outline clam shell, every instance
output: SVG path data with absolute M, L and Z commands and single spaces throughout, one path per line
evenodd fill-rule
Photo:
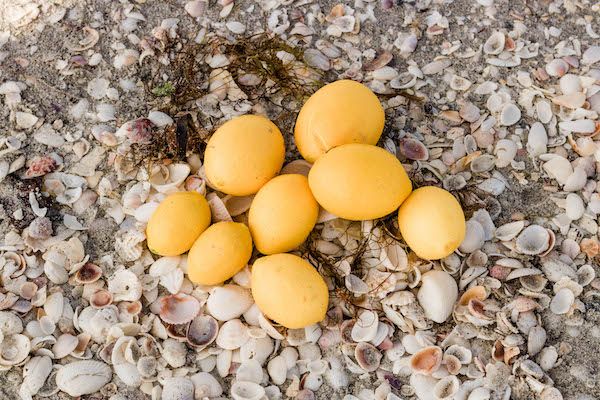
M 251 382 L 239 381 L 235 381 L 232 385 L 230 390 L 230 394 L 234 400 L 261 400 L 265 394 L 265 389 L 257 383 Z
M 167 166 L 162 166 L 154 169 L 150 175 L 149 181 L 153 188 L 160 193 L 170 193 L 176 191 L 177 187 L 183 183 L 191 171 L 189 164 L 179 163 L 175 163 Z
M 517 238 L 515 243 L 517 251 L 523 254 L 530 255 L 538 255 L 549 249 L 551 237 L 548 230 L 538 225 L 530 225 L 521 232 Z
M 450 375 L 443 378 L 439 380 L 436 384 L 433 389 L 433 393 L 436 399 L 445 400 L 449 400 L 453 399 L 455 395 L 458 391 L 461 384 L 458 378 L 454 375 Z
M 101 268 L 94 264 L 88 262 L 83 265 L 75 274 L 75 278 L 78 283 L 85 284 L 92 283 L 96 281 L 101 277 L 103 272 Z
M 466 230 L 465 237 L 459 247 L 459 250 L 464 253 L 471 253 L 481 248 L 485 241 L 485 231 L 482 225 L 475 220 L 471 219 L 466 222 Z
M 286 358 L 280 355 L 273 358 L 269 361 L 267 365 L 267 369 L 268 373 L 271 378 L 272 382 L 277 385 L 281 385 L 285 382 L 287 374 L 288 368 Z
M 254 302 L 249 290 L 233 284 L 226 284 L 226 285 L 214 288 L 210 293 L 206 305 L 207 311 L 219 321 L 227 321 L 239 317 L 251 307 Z
M 417 294 L 417 298 L 427 317 L 435 322 L 442 323 L 451 315 L 454 304 L 458 296 L 458 289 L 455 280 L 447 272 L 434 270 L 426 273 L 422 276 L 422 285 Z
M 497 228 L 495 232 L 495 236 L 498 240 L 505 241 L 509 241 L 513 239 L 521 232 L 525 225 L 525 221 L 514 221 L 516 222 L 511 222 L 503 225 Z
M 52 351 L 54 355 L 54 358 L 59 359 L 63 358 L 70 354 L 77 348 L 78 344 L 78 338 L 72 335 L 66 333 L 59 336 L 56 342 L 52 348 Z
M 511 103 L 506 103 L 503 107 L 500 113 L 500 124 L 504 126 L 510 126 L 516 124 L 521 118 L 521 112 L 519 108 L 515 105 Z
M 39 390 L 43 387 L 45 382 L 52 370 L 52 360 L 47 356 L 37 356 L 31 358 L 25 365 L 23 368 L 23 381 L 18 392 L 22 398 L 30 398 L 38 393 Z
M 217 322 L 213 317 L 206 315 L 200 315 L 193 319 L 187 329 L 186 336 L 188 343 L 193 346 L 197 346 L 202 348 L 211 344 L 217 337 L 219 327 Z
M 90 305 L 95 308 L 99 309 L 112 304 L 113 298 L 112 294 L 108 290 L 102 289 L 95 292 L 90 298 Z
M 359 366 L 363 369 L 368 372 L 374 372 L 379 368 L 382 357 L 382 355 L 376 347 L 368 343 L 360 342 L 356 347 L 354 352 L 356 360 Z
M 494 31 L 486 41 L 483 46 L 483 50 L 485 54 L 490 54 L 495 55 L 499 54 L 504 50 L 505 44 L 505 37 L 504 33 L 498 31 Z
M 232 350 L 238 349 L 249 340 L 248 329 L 239 319 L 233 319 L 224 323 L 219 330 L 216 340 L 217 345 L 223 349 Z
M 115 302 L 124 301 L 134 301 L 139 300 L 142 294 L 142 286 L 136 274 L 129 270 L 123 269 L 116 272 L 108 282 L 108 289 L 113 295 L 113 299 Z
M 557 291 L 550 304 L 550 310 L 555 314 L 565 314 L 569 312 L 575 301 L 575 296 L 571 290 L 567 288 L 563 288 Z
M 172 338 L 168 338 L 163 342 L 163 346 L 161 351 L 161 355 L 167 362 L 171 367 L 176 368 L 182 367 L 185 363 L 186 359 L 187 350 L 184 343 Z
M 160 310 L 159 314 L 162 320 L 171 324 L 184 324 L 194 319 L 199 312 L 201 307 L 199 301 L 195 298 L 189 295 L 181 293 L 167 296 L 160 299 Z
M 374 339 L 377 333 L 378 325 L 379 321 L 377 313 L 369 310 L 365 310 L 360 314 L 355 323 L 352 329 L 351 335 L 352 339 L 356 342 L 368 342 Z
M 259 384 L 263 381 L 263 370 L 260 363 L 257 360 L 251 359 L 243 361 L 236 372 L 236 380 L 251 382 Z
M 78 361 L 62 366 L 56 375 L 56 383 L 59 389 L 74 397 L 90 394 L 96 392 L 112 379 L 112 370 L 107 364 L 97 361 L 85 360 L 83 361 Z
M 194 385 L 191 379 L 187 377 L 172 377 L 174 378 L 169 378 L 164 382 L 163 387 L 161 400 L 194 400 Z
M 411 358 L 410 365 L 413 371 L 419 374 L 430 375 L 434 372 L 440 367 L 442 360 L 443 355 L 442 351 L 439 347 L 435 346 L 428 346 L 416 352 Z
M 221 384 L 210 374 L 206 372 L 199 372 L 189 377 L 194 387 L 194 392 L 195 398 L 205 398 L 207 397 L 212 398 L 221 396 L 223 394 L 223 390 Z
M 24 361 L 27 357 L 31 348 L 31 344 L 30 340 L 27 336 L 20 334 L 14 334 L 9 336 L 5 334 L 4 339 L 0 345 L 0 365 L 9 366 L 16 365 Z
M 406 271 L 408 267 L 408 257 L 405 250 L 396 241 L 386 246 L 382 247 L 379 258 L 382 264 L 388 269 L 394 271 Z

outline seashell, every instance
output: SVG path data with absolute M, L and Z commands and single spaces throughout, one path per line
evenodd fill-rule
M 372 372 L 376 371 L 379 367 L 381 361 L 382 355 L 377 349 L 376 347 L 368 343 L 360 342 L 355 348 L 355 357 L 358 364 L 361 368 L 368 372 Z
M 37 292 L 38 288 L 36 284 L 32 282 L 25 282 L 20 286 L 19 291 L 19 295 L 23 298 L 27 300 L 31 300 L 35 295 Z
M 457 375 L 462 367 L 462 363 L 460 361 L 456 356 L 452 355 L 446 355 L 446 353 L 443 357 L 443 363 L 445 366 L 449 374 L 453 375 Z
M 566 198 L 565 208 L 566 214 L 570 219 L 574 221 L 580 219 L 583 215 L 585 211 L 585 205 L 583 201 L 580 196 L 574 193 L 569 193 Z
M 417 373 L 413 373 L 410 377 L 409 384 L 414 389 L 414 393 L 419 400 L 436 400 L 433 394 L 433 390 L 438 381 L 439 380 L 430 376 Z
M 581 80 L 578 75 L 570 74 L 566 74 L 559 79 L 559 84 L 561 91 L 564 95 L 568 95 L 576 93 L 582 91 Z
M 550 102 L 544 99 L 537 101 L 535 105 L 538 118 L 541 123 L 546 124 L 550 122 L 553 116 Z
M 553 346 L 549 346 L 542 349 L 538 358 L 540 367 L 545 371 L 552 369 L 555 365 L 558 358 L 558 354 L 557 350 Z
M 583 106 L 586 100 L 585 94 L 581 92 L 570 94 L 557 96 L 552 98 L 553 103 L 565 108 L 574 109 L 579 108 Z
M 402 138 L 399 143 L 400 153 L 405 157 L 411 160 L 426 160 L 429 158 L 429 154 L 428 150 L 423 143 L 418 140 L 411 138 Z
M 494 31 L 486 41 L 483 46 L 483 50 L 485 54 L 490 54 L 495 55 L 499 54 L 504 50 L 506 37 L 505 37 L 504 33 L 498 31 Z
M 56 374 L 56 385 L 62 391 L 74 397 L 95 393 L 112 379 L 112 369 L 106 364 L 98 361 L 84 360 L 67 364 L 61 367 Z
M 160 193 L 171 193 L 177 189 L 177 187 L 183 183 L 190 173 L 191 169 L 188 164 L 180 163 L 175 163 L 167 166 L 162 166 L 157 168 L 150 174 L 149 181 L 153 188 Z
M 229 373 L 232 362 L 232 350 L 224 350 L 217 355 L 216 366 L 218 372 L 221 377 L 226 377 Z
M 187 350 L 184 343 L 174 339 L 168 337 L 163 343 L 163 347 L 161 353 L 161 355 L 167 362 L 171 367 L 176 368 L 182 367 L 185 363 L 186 359 Z
M 102 289 L 95 292 L 90 298 L 90 305 L 95 308 L 98 309 L 105 307 L 112 304 L 113 299 L 113 295 L 107 290 Z
M 480 223 L 475 220 L 471 219 L 466 222 L 466 230 L 465 237 L 459 247 L 459 250 L 464 253 L 471 253 L 481 248 L 485 241 L 485 233 L 484 229 Z
M 433 389 L 433 393 L 436 399 L 445 400 L 449 400 L 453 399 L 455 395 L 458 391 L 460 387 L 460 382 L 458 378 L 454 375 L 450 375 L 443 378 L 439 380 L 436 384 Z
M 573 169 L 569 161 L 565 158 L 561 156 L 555 155 L 551 159 L 544 163 L 543 168 L 548 174 L 548 175 L 556 180 L 559 184 L 564 185 L 567 181 L 569 177 L 573 174 Z
M 59 359 L 63 358 L 70 354 L 77 348 L 78 344 L 78 338 L 72 335 L 68 334 L 63 334 L 58 337 L 56 342 L 53 346 L 52 351 L 54 355 L 54 358 Z
M 405 251 L 399 243 L 394 242 L 382 248 L 380 254 L 380 260 L 385 267 L 390 270 L 395 271 L 406 271 L 408 264 L 408 257 Z
M 596 274 L 595 276 L 595 271 L 593 267 L 589 264 L 585 264 L 580 267 L 577 272 L 577 282 L 583 287 L 587 286 L 588 285 L 594 281 Z
M 163 384 L 161 400 L 194 400 L 194 385 L 191 379 L 187 377 L 178 377 L 167 378 Z
M 193 319 L 187 329 L 186 336 L 187 340 L 190 345 L 203 348 L 211 344 L 217 337 L 219 327 L 217 322 L 213 317 L 206 315 L 200 315 Z
M 475 173 L 481 173 L 489 171 L 493 169 L 496 163 L 496 160 L 494 156 L 487 154 L 486 155 L 482 155 L 476 158 L 471 162 L 470 167 L 471 171 Z
M 91 335 L 87 333 L 81 333 L 77 336 L 78 342 L 78 343 L 76 347 L 72 353 L 73 356 L 79 357 L 83 356 L 88 345 L 91 339 Z
M 557 388 L 548 386 L 543 389 L 540 395 L 540 400 L 563 400 L 563 396 L 559 390 Z
M 249 210 L 254 197 L 253 195 L 247 196 L 235 196 L 227 195 L 222 199 L 228 211 L 230 216 L 234 217 L 242 214 Z
M 503 168 L 509 166 L 516 156 L 517 154 L 517 145 L 511 140 L 506 139 L 502 139 L 497 142 L 494 151 L 495 156 L 496 154 L 496 167 Z M 473 164 L 471 164 L 471 168 L 473 168 Z
M 466 306 L 471 299 L 476 299 L 480 301 L 484 301 L 487 297 L 487 292 L 484 286 L 473 286 L 463 293 L 463 294 L 460 298 L 458 304 L 462 306 Z
M 283 167 L 280 173 L 283 174 L 298 174 L 302 175 L 307 176 L 312 166 L 313 165 L 305 160 L 301 159 L 299 160 L 295 160 L 290 162 Z
M 273 358 L 268 362 L 267 367 L 267 371 L 273 383 L 277 385 L 281 385 L 285 382 L 287 374 L 288 368 L 287 362 L 285 357 L 280 355 Z
M 120 142 L 126 139 L 135 144 L 150 144 L 152 137 L 152 132 L 153 124 L 148 118 L 139 118 L 138 119 L 125 122 L 114 134 Z
M 452 277 L 447 272 L 434 270 L 423 274 L 421 279 L 422 284 L 417 295 L 417 298 L 427 317 L 435 322 L 442 323 L 450 316 L 454 304 L 458 296 L 458 291 L 456 283 Z
M 194 395 L 196 399 L 202 399 L 207 397 L 212 398 L 221 396 L 223 394 L 223 390 L 221 384 L 210 374 L 206 372 L 199 372 L 189 377 L 194 387 Z
M 575 301 L 575 296 L 571 290 L 567 288 L 563 288 L 558 290 L 555 295 L 552 299 L 550 305 L 550 310 L 555 314 L 565 314 L 569 312 Z
M 412 356 L 410 361 L 410 365 L 412 369 L 415 373 L 426 375 L 430 375 L 434 372 L 440 367 L 442 360 L 442 352 L 441 348 L 434 346 L 428 346 L 418 351 Z
M 596 128 L 594 121 L 589 119 L 578 119 L 580 120 L 567 121 L 563 121 L 558 124 L 559 129 L 563 131 L 574 133 L 589 134 L 594 133 Z
M 548 138 L 545 127 L 539 122 L 535 122 L 531 127 L 528 136 L 527 149 L 530 155 L 534 157 L 538 156 L 547 152 Z
M 23 174 L 23 179 L 29 179 L 42 176 L 50 173 L 56 170 L 58 166 L 56 160 L 51 157 L 47 156 L 41 157 L 36 157 L 31 160 L 28 164 L 28 168 L 24 175 Z
M 75 279 L 78 283 L 83 284 L 87 284 L 92 283 L 96 281 L 101 277 L 103 272 L 101 268 L 94 264 L 88 262 L 84 264 L 81 268 L 79 268 L 75 274 Z
M 155 375 L 158 364 L 157 360 L 153 357 L 149 356 L 144 356 L 139 358 L 138 362 L 136 363 L 136 367 L 139 374 L 143 378 L 150 378 Z
M 240 381 L 236 381 L 231 385 L 230 394 L 234 400 L 261 400 L 265 394 L 265 389 L 257 383 L 251 382 Z
M 534 326 L 529 330 L 527 344 L 528 354 L 532 357 L 536 355 L 543 349 L 546 342 L 547 335 L 546 331 L 543 327 L 539 326 Z
M 47 356 L 37 356 L 31 358 L 25 365 L 23 368 L 23 381 L 20 387 L 19 392 L 22 399 L 30 399 L 37 394 L 39 390 L 43 387 L 45 382 L 52 370 L 52 360 Z
M 227 284 L 223 286 L 217 287 L 211 290 L 206 304 L 206 308 L 209 313 L 219 321 L 227 321 L 239 317 L 251 307 L 254 302 L 250 293 L 250 291 L 237 285 Z
M 530 225 L 521 232 L 517 238 L 515 243 L 517 251 L 523 254 L 530 255 L 538 255 L 549 249 L 551 237 L 548 230 L 538 225 Z
M 585 65 L 589 65 L 597 63 L 600 59 L 600 46 L 591 46 L 586 49 L 582 55 L 582 57 L 581 62 Z
M 27 357 L 31 348 L 31 344 L 30 340 L 27 336 L 20 334 L 16 334 L 8 335 L 4 334 L 4 339 L 0 344 L 0 365 L 5 366 L 9 366 L 16 365 L 24 361 Z
M 491 392 L 489 388 L 483 387 L 476 387 L 469 395 L 468 400 L 490 400 L 491 398 Z
M 184 324 L 194 319 L 199 312 L 201 307 L 199 301 L 195 298 L 189 295 L 181 293 L 162 297 L 160 300 L 160 310 L 159 314 L 161 319 L 166 322 L 172 324 Z
M 547 284 L 548 280 L 541 275 L 530 275 L 528 276 L 524 276 L 519 278 L 520 284 L 526 289 L 535 292 L 539 292 L 543 290 Z
M 253 359 L 243 361 L 236 372 L 236 380 L 251 382 L 259 384 L 263 379 L 263 371 L 261 366 L 258 361 Z
M 108 290 L 113 294 L 114 302 L 125 301 L 135 301 L 141 298 L 142 292 L 142 286 L 137 276 L 130 270 L 123 269 L 116 272 L 108 282 Z
M 233 319 L 224 323 L 219 330 L 216 340 L 217 345 L 222 348 L 228 350 L 234 350 L 240 347 L 247 342 L 249 338 L 248 329 L 239 319 Z
M 211 210 L 212 220 L 213 223 L 224 221 L 233 221 L 226 206 L 222 199 L 217 196 L 216 193 L 210 193 L 205 197 L 209 205 Z
M 502 108 L 500 112 L 500 124 L 504 126 L 510 126 L 516 124 L 521 118 L 521 112 L 519 108 L 515 105 L 511 103 L 506 103 Z
M 376 312 L 368 310 L 364 310 L 358 317 L 352 329 L 351 334 L 351 338 L 356 342 L 368 342 L 374 339 L 377 333 L 378 326 L 379 320 Z
M 164 287 L 169 293 L 174 294 L 179 292 L 183 284 L 184 279 L 184 275 L 183 271 L 179 268 L 175 268 L 174 270 L 166 274 L 161 275 L 159 279 L 160 285 Z
M 545 66 L 545 70 L 549 76 L 556 77 L 561 77 L 567 73 L 569 69 L 569 65 L 565 61 L 561 59 L 554 59 Z
M 495 232 L 495 236 L 498 240 L 505 241 L 509 241 L 513 239 L 521 232 L 525 225 L 525 221 L 517 221 L 505 224 L 497 228 Z
M 351 292 L 355 294 L 364 294 L 368 293 L 369 289 L 368 285 L 362 280 L 353 274 L 349 274 L 344 277 L 345 283 L 346 288 Z
M 323 378 L 319 375 L 311 373 L 308 373 L 302 377 L 302 379 L 301 383 L 304 388 L 315 392 L 319 390 L 323 383 Z
M 457 75 L 453 75 L 450 81 L 450 85 L 449 85 L 452 90 L 460 91 L 464 91 L 468 90 L 471 86 L 472 82 L 464 78 Z

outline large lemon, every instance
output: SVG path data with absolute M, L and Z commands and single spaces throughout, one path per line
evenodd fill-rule
M 296 146 L 304 158 L 311 163 L 315 161 L 330 149 L 339 145 L 351 143 L 376 144 L 383 130 L 385 116 L 384 111 L 377 97 L 369 88 L 362 84 L 351 80 L 340 80 L 324 86 L 312 95 L 301 109 L 296 122 L 294 131 Z
M 288 328 L 293 329 L 302 328 L 323 320 L 328 306 L 328 289 L 323 279 L 312 265 L 307 261 L 295 255 L 283 253 L 263 257 L 256 260 L 252 267 L 251 283 L 252 287 L 252 295 L 258 307 L 267 317 Z
M 168 196 L 161 202 L 148 221 L 146 232 L 148 248 L 154 253 L 164 256 L 173 256 L 182 254 L 188 251 L 201 233 L 209 226 L 211 219 L 211 211 L 206 199 L 200 194 L 196 192 L 177 192 Z
M 415 190 L 403 203 L 398 212 L 399 229 L 403 238 L 411 249 L 421 258 L 429 260 L 436 260 L 446 257 L 456 250 L 464 239 L 466 228 L 464 213 L 459 203 L 453 195 L 444 189 L 432 186 L 426 186 Z
M 244 196 L 256 193 L 261 187 L 278 173 L 283 165 L 285 154 L 284 140 L 280 131 L 270 120 L 264 117 L 255 115 L 245 115 L 230 120 L 216 130 L 208 142 L 204 157 L 204 164 L 206 175 L 210 183 L 221 192 L 237 196 Z

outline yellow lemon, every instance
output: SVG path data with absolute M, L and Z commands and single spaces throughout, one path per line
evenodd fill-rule
M 204 157 L 204 164 L 206 176 L 211 184 L 220 191 L 235 196 L 244 196 L 256 193 L 261 187 L 278 173 L 283 165 L 285 154 L 285 147 L 283 138 L 279 129 L 267 118 L 255 115 L 245 115 L 230 120 L 216 130 L 208 142 Z
M 353 143 L 376 144 L 384 128 L 384 111 L 377 97 L 369 88 L 362 84 L 351 80 L 339 80 L 323 87 L 313 94 L 303 106 L 296 121 L 294 134 L 297 148 L 305 159 L 312 163 L 331 148 L 344 144 Z
M 307 177 L 297 174 L 287 174 L 276 177 L 263 186 L 256 195 L 252 202 L 249 212 L 249 227 L 256 247 L 262 254 L 271 254 L 287 252 L 297 247 L 306 240 L 316 223 L 319 211 L 319 207 L 309 187 Z
M 449 255 L 458 248 L 465 236 L 466 228 L 464 213 L 459 203 L 453 195 L 444 189 L 432 186 L 427 186 L 416 189 L 404 202 L 398 212 L 399 229 L 408 246 L 421 258 L 429 260 L 435 260 L 443 258 Z
M 154 253 L 164 256 L 173 256 L 182 254 L 188 251 L 201 233 L 209 226 L 211 219 L 211 211 L 206 199 L 200 194 L 196 192 L 177 192 L 168 196 L 161 202 L 148 221 L 146 232 L 148 248 Z
M 325 317 L 328 305 L 328 289 L 323 279 L 312 265 L 305 260 L 295 255 L 283 253 L 266 256 L 258 259 L 253 264 L 251 277 L 252 295 L 258 307 L 267 317 L 284 326 L 291 329 L 302 328 L 320 321 Z
M 412 189 L 411 183 L 401 163 L 396 157 L 380 147 L 363 144 L 347 144 L 332 149 L 316 161 L 309 173 L 309 185 L 318 203 L 329 212 L 339 217 L 351 220 L 368 220 L 382 217 L 396 210 L 408 196 Z
M 226 221 L 213 224 L 200 235 L 192 247 L 187 257 L 189 279 L 194 283 L 206 285 L 214 285 L 222 283 L 244 268 L 252 255 L 252 239 L 247 226 L 242 223 Z

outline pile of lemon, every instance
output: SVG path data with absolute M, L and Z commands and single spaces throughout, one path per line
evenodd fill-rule
M 317 222 L 320 206 L 336 216 L 350 220 L 368 220 L 380 218 L 398 210 L 398 223 L 403 239 L 419 257 L 432 260 L 448 256 L 459 246 L 465 235 L 464 215 L 458 202 L 448 191 L 431 186 L 412 191 L 412 185 L 400 161 L 386 150 L 376 146 L 384 127 L 384 111 L 378 99 L 365 85 L 349 80 L 341 80 L 325 86 L 316 92 L 303 106 L 298 116 L 294 132 L 296 144 L 304 159 L 313 164 L 307 177 L 299 174 L 278 175 L 284 163 L 285 146 L 281 131 L 268 118 L 252 115 L 238 117 L 222 125 L 209 140 L 204 157 L 205 172 L 211 186 L 224 193 L 235 196 L 255 195 L 248 213 L 248 224 L 233 222 L 219 222 L 211 225 L 211 211 L 205 198 L 197 192 L 178 192 L 167 197 L 154 212 L 147 226 L 147 243 L 152 252 L 166 257 L 188 252 L 188 276 L 192 282 L 205 285 L 217 285 L 231 278 L 249 262 L 254 246 L 263 256 L 256 259 L 252 265 L 251 282 L 252 295 L 258 307 L 268 317 L 287 328 L 300 328 L 322 320 L 327 310 L 328 289 L 323 279 L 308 261 L 289 253 L 304 242 Z

